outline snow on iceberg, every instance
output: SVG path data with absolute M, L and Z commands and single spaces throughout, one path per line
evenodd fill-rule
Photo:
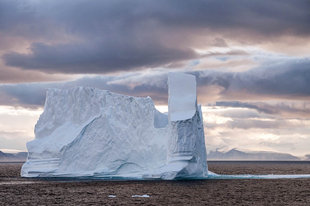
M 84 88 L 80 87 L 65 90 L 55 89 L 48 89 L 44 110 L 35 127 L 35 139 L 27 143 L 28 158 L 21 170 L 21 176 L 26 177 L 76 177 L 128 179 L 152 179 L 203 178 L 207 176 L 207 167 L 201 107 L 197 105 L 195 76 L 187 74 L 171 73 L 168 78 L 169 94 L 169 110 L 168 115 L 161 113 L 155 109 L 153 101 L 150 97 L 132 97 L 93 88 Z

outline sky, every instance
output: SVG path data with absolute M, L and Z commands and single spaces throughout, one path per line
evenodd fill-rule
M 26 151 L 26 141 L 34 139 L 33 129 L 43 109 L 47 88 L 69 88 L 77 86 L 88 86 L 128 95 L 141 96 L 150 96 L 161 111 L 167 111 L 167 73 L 172 72 L 185 72 L 196 76 L 198 101 L 202 106 L 207 150 L 220 150 L 224 151 L 235 148 L 250 151 L 270 151 L 288 153 L 299 156 L 310 154 L 310 0 L 277 0 L 273 1 L 261 0 L 236 0 L 194 0 L 112 0 L 0 0 L 0 151 Z

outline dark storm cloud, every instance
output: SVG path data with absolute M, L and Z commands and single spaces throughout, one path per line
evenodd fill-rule
M 204 0 L 191 1 L 183 0 L 157 1 L 143 0 L 133 1 L 117 0 L 111 1 L 87 0 L 49 1 L 36 2 L 0 0 L 0 32 L 6 35 L 17 36 L 30 39 L 33 43 L 30 49 L 31 53 L 27 54 L 8 52 L 2 57 L 7 65 L 28 69 L 33 69 L 51 73 L 102 73 L 136 69 L 147 67 L 154 67 L 198 57 L 193 50 L 192 40 L 202 36 L 215 35 L 214 42 L 200 44 L 205 45 L 215 45 L 226 46 L 226 42 L 216 37 L 217 34 L 242 41 L 258 41 L 255 39 L 275 39 L 281 36 L 289 35 L 305 37 L 310 35 L 310 2 L 305 0 L 295 1 L 272 1 L 262 0 L 249 1 L 241 0 L 237 2 L 228 0 L 224 1 Z M 65 43 L 54 43 L 61 40 L 66 36 Z M 53 43 L 45 43 L 52 40 Z
M 57 30 L 57 26 L 54 21 L 47 16 L 48 12 L 43 6 L 44 2 L 40 2 L 43 4 L 38 6 L 38 2 L 36 3 L 24 0 L 0 0 L 0 36 L 6 36 L 23 38 L 26 40 L 33 40 L 37 41 L 39 40 L 50 39 L 57 36 L 56 34 L 60 32 Z M 1 51 L 1 44 L 0 49 Z
M 257 94 L 283 95 L 302 96 L 310 96 L 310 89 L 309 85 L 310 79 L 310 59 L 306 59 L 302 60 L 284 62 L 272 66 L 268 66 L 264 69 L 254 69 L 247 72 L 243 75 L 235 78 L 238 79 L 242 79 L 242 81 L 237 84 L 232 85 L 232 89 L 240 89 L 245 87 L 249 92 L 253 92 Z
M 79 86 L 88 87 L 93 87 L 127 95 L 142 96 L 149 96 L 153 99 L 158 103 L 167 103 L 167 85 L 165 84 L 161 87 L 156 86 L 143 83 L 136 86 L 132 88 L 126 85 L 120 84 L 110 84 L 109 82 L 119 79 L 116 77 L 100 77 L 86 77 L 73 81 L 65 82 L 43 83 L 34 83 L 14 84 L 0 85 L 0 105 L 6 105 L 27 107 L 31 108 L 42 107 L 45 101 L 45 96 L 47 89 L 52 88 L 70 88 Z
M 41 106 L 44 104 L 45 98 L 45 94 L 46 88 L 48 88 L 52 86 L 51 84 L 29 83 L 30 84 L 25 83 L 27 84 L 5 85 L 1 85 L 0 94 L 0 104 L 3 105 L 17 106 L 28 107 L 36 107 Z
M 27 55 L 16 53 L 12 53 L 4 55 L 4 59 L 9 66 L 21 67 L 25 69 L 31 69 L 40 70 L 48 72 L 71 73 L 91 73 L 112 72 L 132 69 L 146 66 L 151 67 L 155 67 L 175 61 L 190 59 L 198 56 L 190 49 L 185 50 L 179 49 L 166 48 L 158 44 L 149 43 L 144 45 L 138 45 L 133 42 L 125 42 L 117 46 L 115 43 L 108 43 L 96 45 L 85 44 L 81 45 L 66 45 L 48 46 L 44 44 L 36 44 L 32 45 L 32 54 Z
M 241 102 L 237 101 L 234 101 L 230 102 L 216 102 L 215 106 L 230 107 L 243 108 L 247 108 L 254 109 L 260 112 L 269 113 L 274 113 L 273 111 L 265 107 L 257 105 L 254 103 Z
M 221 93 L 222 97 L 239 100 L 238 99 L 248 96 L 254 99 L 256 95 L 268 97 L 289 98 L 293 97 L 298 98 L 304 97 L 309 98 L 310 96 L 310 59 L 307 59 L 282 61 L 282 63 L 261 66 L 248 71 L 235 73 L 231 72 L 218 72 L 210 71 L 194 72 L 197 78 L 198 85 L 205 86 L 217 85 L 222 89 Z
M 198 96 L 202 97 L 210 95 L 204 89 L 213 86 L 221 87 L 219 100 L 233 99 L 239 102 L 225 103 L 217 103 L 221 106 L 243 107 L 255 109 L 261 112 L 273 114 L 274 113 L 283 113 L 284 110 L 288 113 L 298 113 L 304 111 L 309 111 L 308 107 L 301 108 L 287 107 L 284 105 L 269 106 L 265 104 L 238 103 L 247 100 L 248 95 L 254 100 L 259 101 L 264 98 L 288 99 L 301 100 L 310 98 L 310 59 L 304 59 L 302 60 L 293 60 L 285 61 L 281 64 L 256 68 L 249 71 L 236 73 L 228 72 L 201 71 L 189 72 L 197 76 L 198 90 Z M 46 88 L 65 88 L 77 86 L 89 86 L 104 89 L 123 94 L 138 96 L 151 96 L 156 103 L 167 103 L 167 73 L 163 72 L 158 74 L 148 74 L 139 73 L 131 75 L 86 77 L 76 80 L 67 82 L 20 84 L 0 85 L 0 104 L 5 105 L 36 106 L 43 106 Z
M 227 101 L 223 102 L 216 102 L 216 106 L 228 107 L 243 108 L 255 109 L 256 111 L 268 114 L 277 115 L 287 116 L 288 117 L 293 116 L 297 116 L 303 118 L 310 118 L 310 102 L 304 102 L 298 103 L 294 102 L 290 103 L 290 102 L 286 103 L 280 102 L 282 103 L 276 103 L 270 104 L 272 103 L 254 102 L 249 103 L 247 102 L 234 101 L 232 102 Z

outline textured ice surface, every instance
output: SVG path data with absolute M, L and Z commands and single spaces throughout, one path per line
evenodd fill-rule
M 196 81 L 195 76 L 181 73 L 170 73 L 168 78 L 169 92 L 169 103 L 168 107 L 171 129 L 170 129 L 168 153 L 168 170 L 175 171 L 166 175 L 170 175 L 167 179 L 173 178 L 196 177 L 207 176 L 207 170 L 205 142 L 203 122 L 202 118 L 201 107 L 197 106 L 196 87 Z M 172 178 L 171 175 L 174 175 Z
M 169 99 L 168 103 L 169 117 L 170 121 L 176 121 L 190 119 L 193 117 L 196 112 L 196 81 L 195 76 L 181 73 L 170 73 L 168 78 L 169 92 Z
M 75 88 L 66 90 L 52 89 L 48 90 L 44 111 L 37 123 L 35 129 L 35 139 L 27 144 L 28 158 L 21 171 L 22 177 L 78 177 L 124 179 L 148 179 L 159 178 L 164 179 L 187 178 L 204 178 L 207 174 L 206 153 L 204 139 L 203 124 L 201 110 L 196 101 L 196 82 L 194 76 L 183 74 L 169 74 L 169 118 L 155 109 L 152 99 L 148 97 L 134 97 L 117 94 L 102 90 L 91 88 Z

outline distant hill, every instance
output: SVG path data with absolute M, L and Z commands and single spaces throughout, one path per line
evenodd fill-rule
M 5 153 L 1 151 L 0 152 L 0 161 L 5 162 L 13 161 L 11 162 L 20 161 L 26 161 L 27 157 L 27 152 L 11 153 Z
M 210 151 L 208 154 L 207 159 L 210 160 L 254 160 L 269 161 L 267 160 L 273 161 L 271 160 L 278 161 L 283 161 L 288 160 L 292 161 L 297 160 L 302 160 L 297 157 L 287 153 L 266 152 L 262 151 L 252 152 L 248 152 L 240 151 L 236 149 L 232 149 L 227 152 L 215 151 Z M 5 153 L 1 151 L 0 152 L 0 162 L 15 162 L 26 161 L 27 157 L 27 152 L 11 153 Z M 302 159 L 310 161 L 310 153 L 303 158 Z
M 208 160 L 260 160 L 264 161 L 273 160 L 277 161 L 286 160 L 300 160 L 299 158 L 290 154 L 285 153 L 267 152 L 257 151 L 259 152 L 246 152 L 240 151 L 236 149 L 231 150 L 227 152 L 215 151 L 210 151 L 210 152 L 207 157 Z

